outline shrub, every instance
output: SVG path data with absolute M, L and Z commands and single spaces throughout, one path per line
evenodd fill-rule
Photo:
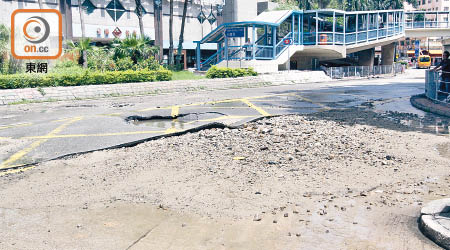
M 208 78 L 223 78 L 238 77 L 251 76 L 255 76 L 258 74 L 251 68 L 246 69 L 240 68 L 235 68 L 237 69 L 229 68 L 225 68 L 214 66 L 213 66 L 207 71 L 206 76 Z
M 145 69 L 150 70 L 157 70 L 161 69 L 161 66 L 157 60 L 152 57 L 147 59 L 139 61 L 138 64 L 134 65 L 133 69 L 137 70 L 141 70 Z
M 156 72 L 156 80 L 159 81 L 170 81 L 172 79 L 173 75 L 172 71 L 165 69 L 161 69 L 157 71 Z
M 116 68 L 116 64 L 112 58 L 112 56 L 110 52 L 106 49 L 99 47 L 94 47 L 93 50 L 88 53 L 88 68 L 93 70 L 106 71 L 114 71 Z
M 54 67 L 49 70 L 50 73 L 65 74 L 79 74 L 83 73 L 88 70 L 87 69 L 83 69 L 77 62 L 70 60 L 64 60 L 56 63 Z
M 133 68 L 134 64 L 131 58 L 129 57 L 123 57 L 125 58 L 120 58 L 116 60 L 115 65 L 116 63 L 116 70 L 122 71 L 129 70 Z
M 57 69 L 62 68 L 66 68 L 77 67 L 78 66 L 77 62 L 70 60 L 60 60 L 62 61 L 58 61 L 55 65 L 54 68 Z
M 101 84 L 127 83 L 132 82 L 141 82 L 164 81 L 172 80 L 172 72 L 163 68 L 162 70 L 152 71 L 146 70 L 134 71 L 132 70 L 107 72 L 91 71 L 86 70 L 73 73 L 59 73 L 37 74 L 26 74 L 4 75 L 0 75 L 0 89 L 30 88 L 39 87 L 62 86 L 96 85 Z

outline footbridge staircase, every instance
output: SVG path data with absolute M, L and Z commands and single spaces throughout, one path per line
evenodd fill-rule
M 450 36 L 449 11 L 434 12 L 426 11 L 406 12 L 402 10 L 388 10 L 348 12 L 331 9 L 322 10 L 299 11 L 293 10 L 263 12 L 253 20 L 233 23 L 224 23 L 208 34 L 202 40 L 197 42 L 197 70 L 206 70 L 213 65 L 224 66 L 235 68 L 240 67 L 252 67 L 261 72 L 273 72 L 291 67 L 294 60 L 296 69 L 309 69 L 321 60 L 329 60 L 345 58 L 348 54 L 367 50 L 379 46 L 387 46 L 404 37 Z M 217 43 L 217 52 L 207 58 L 202 58 L 200 46 L 205 43 Z

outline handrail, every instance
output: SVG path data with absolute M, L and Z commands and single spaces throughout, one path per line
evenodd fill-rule
M 205 65 L 214 59 L 216 59 L 218 54 L 222 52 L 224 49 L 225 48 L 220 48 L 218 51 L 208 58 L 203 62 L 202 61 L 200 65 L 202 66 Z
M 275 46 L 276 58 L 278 58 L 284 51 L 289 45 L 284 46 L 284 48 L 279 51 L 281 52 L 278 52 L 278 47 L 283 43 L 286 38 L 291 37 L 289 36 L 293 33 L 291 32 L 289 32 L 286 36 L 282 38 L 280 42 Z

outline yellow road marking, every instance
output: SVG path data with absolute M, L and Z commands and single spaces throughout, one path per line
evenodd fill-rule
M 250 107 L 246 106 L 198 106 L 200 107 L 195 107 L 195 109 L 247 109 Z M 187 107 L 185 108 L 189 108 L 191 107 Z M 194 108 L 193 106 L 192 108 Z
M 0 137 L 0 140 L 3 140 L 12 139 L 12 137 Z
M 173 127 L 166 130 L 152 131 L 138 131 L 120 132 L 112 133 L 90 134 L 78 134 L 56 135 L 34 136 L 21 137 L 20 139 L 51 139 L 63 138 L 86 137 L 96 137 L 117 136 L 126 135 L 149 134 L 155 134 L 172 133 L 180 131 Z M 252 116 L 223 116 L 214 118 L 198 120 L 193 121 L 184 123 L 184 124 L 188 125 L 193 123 L 214 121 L 230 119 L 241 119 L 246 118 L 259 117 L 254 115 Z
M 180 106 L 173 106 L 171 112 L 171 116 L 174 117 L 175 117 L 179 115 L 179 112 Z
M 111 113 L 109 114 L 102 114 L 98 116 L 119 116 L 123 114 L 121 113 Z
M 320 104 L 322 103 L 315 102 L 310 99 L 296 94 L 295 96 L 305 101 L 319 106 L 322 107 L 323 110 L 331 110 L 331 108 L 326 106 L 327 105 Z
M 8 168 L 8 165 L 17 161 L 37 147 L 41 144 L 47 141 L 50 138 L 43 138 L 39 140 L 34 142 L 29 146 L 17 152 L 11 156 L 5 161 L 0 164 L 0 170 L 6 168 Z M 82 119 L 82 117 L 75 117 L 59 126 L 55 129 L 50 132 L 47 136 L 53 136 L 59 133 L 65 128 L 71 124 Z
M 239 102 L 243 99 L 241 98 L 237 99 L 228 99 L 216 101 L 201 102 L 189 104 L 184 104 L 178 106 L 180 107 L 186 107 L 203 105 L 210 104 L 230 103 L 231 102 Z M 255 99 L 259 99 L 271 97 L 280 96 L 292 96 L 296 94 L 294 93 L 290 93 L 286 94 L 276 94 L 259 96 L 247 97 L 243 98 L 249 100 Z M 149 108 L 138 110 L 137 111 L 139 112 L 155 110 L 164 109 L 172 109 L 173 106 L 168 106 L 164 107 L 154 108 Z
M 266 116 L 270 116 L 270 114 L 261 108 L 257 106 L 256 106 L 247 99 L 241 99 L 242 102 L 246 104 L 251 108 L 252 108 L 260 113 L 261 115 Z
M 222 117 L 211 118 L 209 119 L 197 120 L 185 123 L 186 124 L 190 124 L 198 122 L 205 122 L 216 121 L 230 119 L 241 119 L 246 118 L 259 117 L 257 116 L 220 116 Z
M 84 137 L 97 137 L 112 136 L 129 135 L 146 134 L 165 133 L 165 131 L 133 131 L 129 132 L 119 132 L 111 133 L 91 134 L 77 134 L 57 135 L 36 136 L 23 137 L 20 139 L 50 139 L 63 138 Z
M 174 127 L 172 127 L 168 129 L 163 133 L 168 134 L 174 133 L 179 131 Z
M 22 123 L 18 124 L 15 124 L 0 126 L 0 130 L 11 128 L 22 127 L 26 126 L 30 126 L 33 124 L 31 123 Z
M 5 176 L 3 175 L 11 174 L 15 173 L 22 172 L 33 169 L 34 167 L 35 166 L 31 166 L 29 167 L 28 167 L 17 169 L 8 170 L 3 172 L 0 172 L 0 176 Z

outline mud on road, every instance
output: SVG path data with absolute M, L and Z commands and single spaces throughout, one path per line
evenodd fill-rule
M 418 231 L 417 224 L 420 209 L 425 202 L 450 195 L 449 174 L 450 161 L 448 136 L 437 135 L 406 126 L 397 120 L 367 110 L 350 109 L 323 112 L 307 115 L 291 115 L 265 119 L 247 124 L 238 129 L 213 129 L 147 142 L 134 147 L 90 153 L 69 159 L 46 162 L 29 171 L 5 176 L 0 179 L 0 249 L 433 249 L 440 249 Z

